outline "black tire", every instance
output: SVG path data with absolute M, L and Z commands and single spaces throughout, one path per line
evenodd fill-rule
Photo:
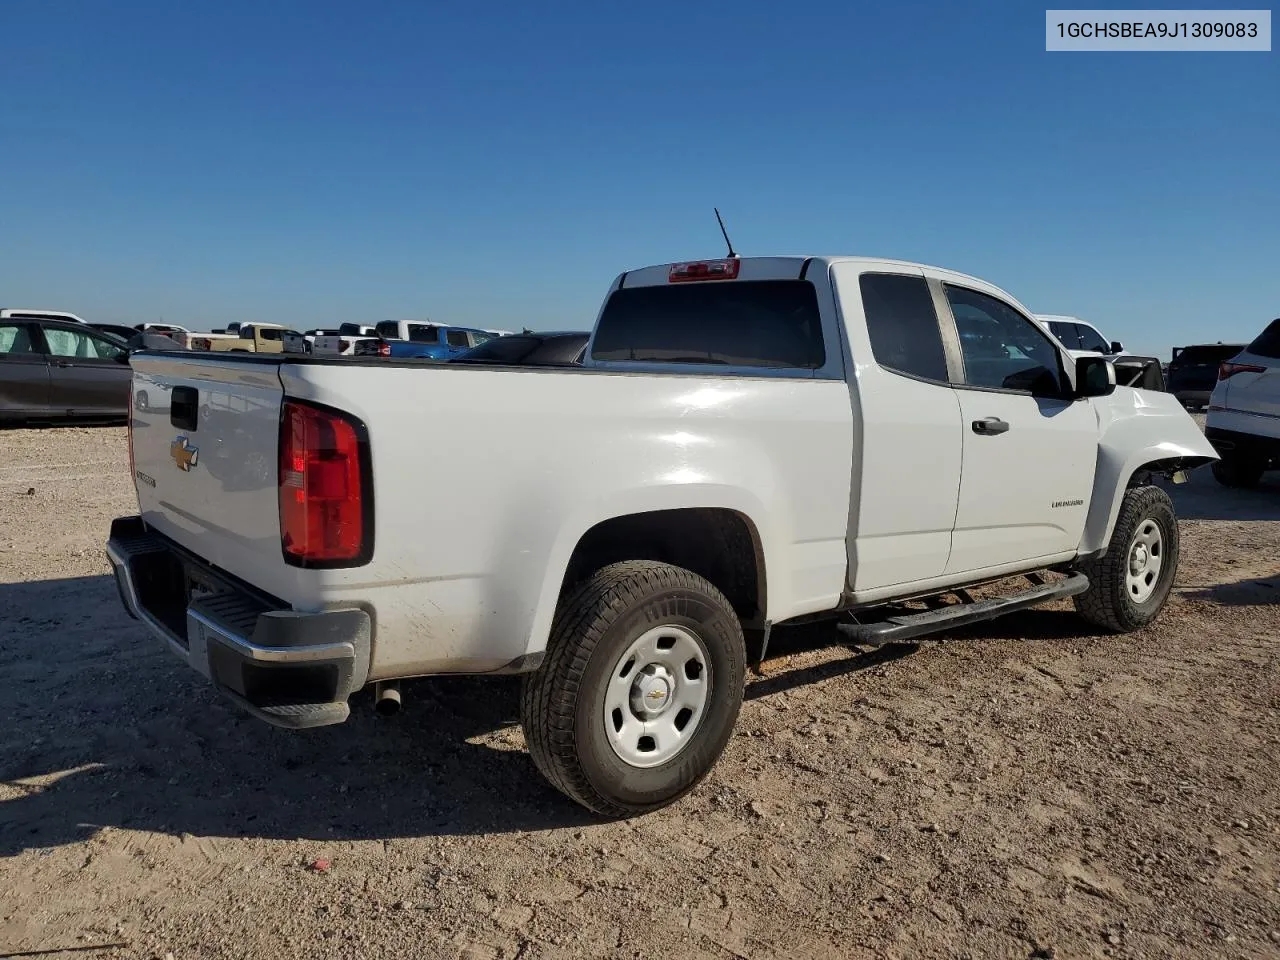
M 1221 485 L 1231 488 L 1252 488 L 1257 486 L 1261 479 L 1265 465 L 1258 461 L 1225 456 L 1212 464 L 1211 470 L 1214 477 Z
M 714 767 L 731 736 L 742 702 L 745 678 L 745 645 L 740 621 L 724 595 L 706 580 L 685 569 L 651 561 L 626 561 L 602 568 L 562 600 L 554 621 L 543 665 L 524 679 L 521 698 L 522 722 L 529 750 L 537 767 L 553 786 L 586 808 L 608 817 L 627 817 L 669 805 L 694 787 Z M 700 639 L 706 650 L 709 686 L 705 710 L 688 743 L 663 764 L 645 769 L 625 762 L 610 745 L 603 720 L 606 689 L 617 662 L 637 638 L 657 626 L 676 625 Z
M 1139 486 L 1127 490 L 1122 501 L 1110 543 L 1105 554 L 1080 565 L 1090 582 L 1089 589 L 1074 598 L 1076 610 L 1084 619 L 1097 626 L 1123 633 L 1138 629 L 1153 621 L 1163 608 L 1176 577 L 1180 548 L 1178 525 L 1172 502 L 1165 491 L 1156 486 Z M 1130 548 L 1138 531 L 1149 520 L 1159 525 L 1162 538 L 1162 561 L 1153 592 L 1142 602 L 1135 602 L 1126 580 L 1130 557 Z

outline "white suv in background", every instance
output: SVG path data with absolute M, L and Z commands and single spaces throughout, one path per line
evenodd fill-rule
M 1213 474 L 1220 483 L 1232 487 L 1251 487 L 1256 485 L 1265 471 L 1280 468 L 1280 318 L 1272 321 L 1256 339 L 1232 359 L 1221 364 L 1217 382 L 1211 395 L 1206 422 L 1206 435 L 1222 458 L 1212 466 Z
M 1074 358 L 1095 354 L 1102 355 L 1112 359 L 1124 352 L 1124 345 L 1118 341 L 1109 341 L 1092 325 L 1075 317 L 1069 316 L 1036 314 L 1036 318 L 1046 324 L 1052 333 L 1067 349 Z

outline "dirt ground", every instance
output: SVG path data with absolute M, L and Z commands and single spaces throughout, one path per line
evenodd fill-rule
M 1008 617 L 944 642 L 858 654 L 829 625 L 778 632 L 764 677 L 751 681 L 737 735 L 712 777 L 678 806 L 631 822 L 597 823 L 542 783 L 522 747 L 513 680 L 420 681 L 407 685 L 402 715 L 377 719 L 364 697 L 345 726 L 298 733 L 274 729 L 237 713 L 122 612 L 102 549 L 111 517 L 134 511 L 122 428 L 0 431 L 0 957 L 397 957 L 534 958 L 1085 957 L 1280 957 L 1280 482 L 1249 493 L 1219 488 L 1204 470 L 1173 493 L 1182 518 L 1183 552 L 1176 594 L 1155 626 L 1130 637 L 1096 636 L 1063 607 Z

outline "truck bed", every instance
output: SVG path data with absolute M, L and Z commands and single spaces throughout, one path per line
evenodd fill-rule
M 551 610 L 575 544 L 603 519 L 670 507 L 729 509 L 760 523 L 756 535 L 786 561 L 768 584 L 770 608 L 785 617 L 834 607 L 840 597 L 847 569 L 846 532 L 853 439 L 848 387 L 840 381 L 445 364 L 426 360 L 182 352 L 136 354 L 134 390 L 150 393 L 145 409 L 135 408 L 131 435 L 142 522 L 229 576 L 252 584 L 301 613 L 352 604 L 374 612 L 375 672 L 391 676 L 500 670 L 545 640 Z M 368 439 L 371 555 L 365 563 L 327 568 L 291 566 L 281 553 L 281 405 L 288 399 L 351 416 Z

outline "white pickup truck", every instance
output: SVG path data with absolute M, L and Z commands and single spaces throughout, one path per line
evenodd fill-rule
M 847 257 L 721 259 L 650 267 L 621 274 L 607 293 L 581 367 L 534 368 L 287 356 L 139 353 L 132 360 L 136 388 L 169 400 L 134 412 L 129 444 L 141 515 L 115 520 L 107 547 L 127 609 L 218 688 L 259 718 L 294 728 L 343 721 L 351 694 L 373 683 L 376 704 L 398 703 L 397 679 L 423 675 L 523 673 L 522 720 L 533 760 L 551 782 L 574 800 L 604 815 L 628 815 L 670 804 L 711 770 L 729 739 L 743 697 L 745 664 L 762 659 L 772 624 L 829 613 L 852 644 L 902 641 L 1067 595 L 1090 622 L 1121 632 L 1147 625 L 1163 607 L 1178 565 L 1179 532 L 1169 496 L 1152 481 L 1217 459 L 1214 450 L 1173 396 L 1116 387 L 1111 362 L 1095 355 L 1074 360 L 1012 296 L 975 278 L 918 264 Z M 1021 576 L 1030 581 L 977 601 L 967 589 Z M 450 429 L 422 432 L 420 410 L 447 417 Z

